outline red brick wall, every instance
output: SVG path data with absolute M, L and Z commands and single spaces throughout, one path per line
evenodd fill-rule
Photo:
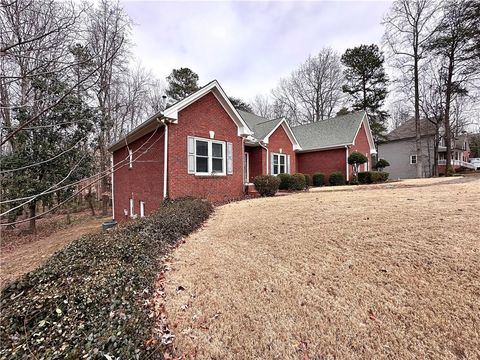
M 280 149 L 282 149 L 281 153 L 290 155 L 290 167 L 291 165 L 290 173 L 294 173 L 297 172 L 297 167 L 296 154 L 293 149 L 293 145 L 290 140 L 283 126 L 279 126 L 270 137 L 268 145 L 270 159 L 269 160 L 269 173 L 271 168 L 271 153 L 280 153 Z
M 190 196 L 205 198 L 215 202 L 243 197 L 243 139 L 237 135 L 238 131 L 236 125 L 213 94 L 209 93 L 183 110 L 179 114 L 178 124 L 169 124 L 168 149 L 168 191 L 171 198 Z M 187 136 L 196 136 L 210 139 L 209 131 L 215 131 L 215 140 L 230 142 L 233 144 L 233 174 L 224 176 L 198 176 L 188 173 Z
M 364 124 L 362 123 L 361 127 L 358 133 L 354 143 L 349 150 L 350 155 L 353 151 L 357 151 L 368 157 L 368 170 L 372 170 L 372 161 L 370 153 L 370 147 L 368 141 L 366 130 Z M 366 171 L 365 164 L 360 166 L 359 171 Z M 351 165 L 349 171 L 352 175 L 353 168 Z
M 266 170 L 266 149 L 260 146 L 255 147 L 245 147 L 245 149 L 249 154 L 249 181 L 252 182 L 255 177 L 259 175 L 265 174 Z
M 135 141 L 129 145 L 133 153 L 133 161 L 132 168 L 129 168 L 128 161 L 128 151 L 127 147 L 121 148 L 113 153 L 113 158 L 115 169 L 113 181 L 114 185 L 114 216 L 116 221 L 121 222 L 127 219 L 124 214 L 124 208 L 129 214 L 129 199 L 133 197 L 134 201 L 134 213 L 140 215 L 140 201 L 145 201 L 145 211 L 147 215 L 157 209 L 163 198 L 163 170 L 164 132 L 163 128 L 159 128 L 155 133 L 150 133 Z
M 346 148 L 338 148 L 340 149 L 335 149 L 320 151 L 301 153 L 297 153 L 297 164 L 298 172 L 312 175 L 318 172 L 325 174 L 325 179 L 328 183 L 328 179 L 331 173 L 339 171 L 346 175 Z

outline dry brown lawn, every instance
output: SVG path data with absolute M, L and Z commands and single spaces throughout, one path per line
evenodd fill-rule
M 42 236 L 34 237 L 28 236 L 29 242 L 24 242 L 22 236 L 17 236 L 18 240 L 15 245 L 15 237 L 10 236 L 8 244 L 0 247 L 0 288 L 8 282 L 13 280 L 45 263 L 52 254 L 60 250 L 73 241 L 85 234 L 99 232 L 101 229 L 101 223 L 110 218 L 106 217 L 101 218 L 97 217 L 93 218 L 90 217 L 75 224 L 72 224 L 65 229 L 54 230 L 46 236 Z M 0 237 L 3 241 L 2 235 L 0 232 Z
M 315 189 L 307 193 L 237 202 L 219 207 L 203 229 L 188 238 L 173 254 L 165 285 L 168 321 L 176 337 L 174 343 L 176 354 L 208 359 L 480 359 L 480 177 L 464 179 L 415 180 L 380 186 L 358 187 L 337 191 L 333 188 Z

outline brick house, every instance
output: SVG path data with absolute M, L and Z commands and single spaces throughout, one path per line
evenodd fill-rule
M 373 150 L 373 143 L 366 114 L 358 112 L 326 122 L 345 121 L 344 127 L 317 127 L 302 132 L 308 125 L 291 128 L 285 119 L 269 120 L 250 113 L 235 109 L 217 81 L 212 81 L 201 89 L 148 119 L 108 148 L 113 155 L 113 217 L 119 222 L 135 216 L 142 217 L 154 211 L 165 198 L 177 198 L 187 196 L 201 197 L 216 202 L 242 198 L 256 175 L 302 172 L 306 173 L 343 171 L 348 179 L 349 169 L 346 163 L 347 152 L 357 149 L 369 155 Z M 335 130 L 334 141 L 322 143 L 315 139 L 331 136 L 326 132 Z M 349 133 L 344 138 L 336 133 L 344 130 Z M 310 137 L 313 130 L 317 137 Z

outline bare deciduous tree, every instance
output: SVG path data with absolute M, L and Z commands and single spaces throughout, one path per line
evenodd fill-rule
M 309 58 L 296 70 L 287 79 L 281 79 L 279 85 L 274 89 L 272 93 L 276 101 L 276 106 L 291 123 L 293 125 L 319 121 L 331 117 L 340 106 L 343 98 L 342 88 L 343 80 L 343 75 L 341 69 L 340 57 L 335 51 L 330 48 L 325 48 L 320 51 L 318 55 Z
M 413 84 L 414 112 L 416 132 L 417 177 L 423 177 L 423 163 L 421 139 L 420 114 L 419 73 L 420 62 L 424 58 L 425 48 L 435 33 L 438 25 L 436 19 L 438 11 L 438 4 L 432 0 L 396 0 L 393 4 L 389 12 L 385 17 L 383 22 L 386 28 L 384 39 L 388 51 L 392 54 L 391 63 L 405 75 L 410 79 Z

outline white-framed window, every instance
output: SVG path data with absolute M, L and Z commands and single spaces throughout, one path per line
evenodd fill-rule
M 129 155 L 128 154 L 129 158 L 129 168 L 132 168 L 133 162 L 133 156 L 132 149 L 128 149 Z
M 272 175 L 276 175 L 284 173 L 288 173 L 288 169 L 287 156 L 286 154 L 278 154 L 274 153 L 273 155 L 272 153 Z
M 140 207 L 140 217 L 144 217 L 145 215 L 145 203 L 144 201 L 140 201 L 139 203 Z
M 226 158 L 226 153 L 227 149 L 226 142 L 216 140 L 201 138 L 189 138 L 188 150 L 189 154 L 189 173 L 193 173 L 196 175 L 226 175 L 226 167 L 227 163 Z
M 417 162 L 417 155 L 410 155 L 410 164 L 416 164 Z

